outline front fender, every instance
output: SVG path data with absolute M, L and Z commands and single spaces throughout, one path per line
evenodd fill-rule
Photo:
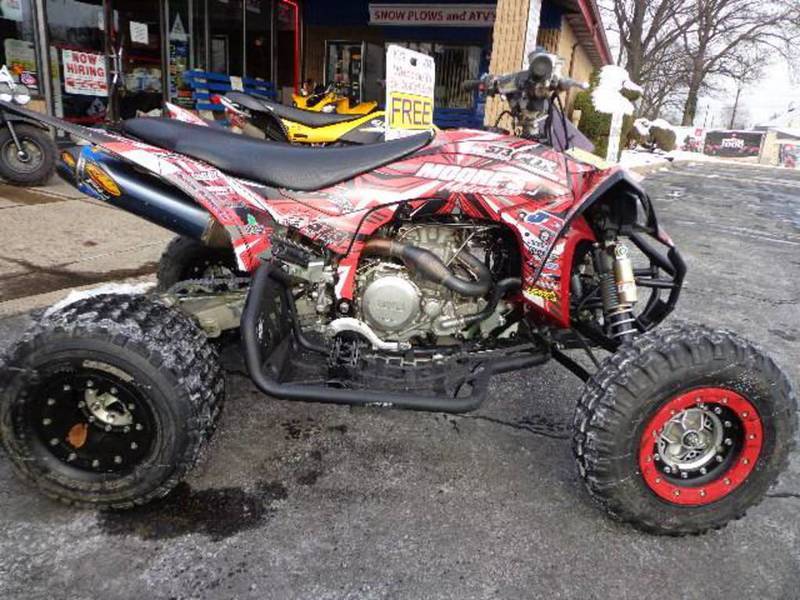
M 48 127 L 44 125 L 39 121 L 29 117 L 15 113 L 13 113 L 2 110 L 0 113 L 0 123 L 4 125 L 9 122 L 13 124 L 20 123 L 30 124 L 39 128 L 46 132 L 50 131 Z

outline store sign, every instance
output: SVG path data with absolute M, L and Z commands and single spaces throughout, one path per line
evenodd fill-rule
M 64 85 L 66 93 L 83 95 L 102 96 L 108 96 L 105 61 L 104 55 L 68 50 L 62 50 Z
M 369 3 L 370 25 L 397 26 L 423 26 L 482 27 L 492 27 L 494 23 L 496 14 L 496 4 L 395 4 Z
M 433 127 L 435 65 L 433 57 L 395 45 L 390 45 L 387 50 L 386 65 L 386 139 L 394 139 Z

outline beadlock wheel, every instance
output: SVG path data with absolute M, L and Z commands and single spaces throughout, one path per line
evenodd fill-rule
M 640 441 L 639 464 L 642 476 L 650 489 L 666 501 L 680 505 L 700 505 L 712 503 L 731 493 L 745 481 L 755 466 L 761 451 L 763 432 L 761 420 L 756 409 L 744 396 L 732 391 L 719 388 L 700 388 L 677 396 L 664 404 L 646 425 Z
M 131 375 L 114 366 L 96 361 L 69 360 L 60 364 L 48 366 L 48 372 L 42 371 L 39 384 L 25 394 L 30 397 L 20 415 L 19 424 L 20 430 L 34 432 L 32 450 L 44 460 L 51 457 L 80 472 L 74 475 L 100 480 L 107 474 L 123 475 L 130 472 L 151 453 L 156 436 L 156 423 L 153 413 L 144 398 L 141 389 L 135 386 Z
M 198 326 L 187 315 L 148 296 L 98 295 L 72 303 L 34 324 L 0 361 L 0 437 L 14 470 L 48 496 L 68 504 L 101 508 L 126 509 L 162 497 L 175 487 L 194 465 L 201 449 L 213 431 L 224 396 L 224 385 L 216 351 Z
M 575 408 L 573 447 L 580 475 L 590 495 L 611 516 L 650 533 L 673 535 L 695 534 L 722 527 L 759 503 L 787 465 L 797 429 L 797 399 L 788 378 L 767 354 L 750 342 L 730 332 L 695 325 L 679 324 L 641 335 L 606 359 L 588 382 Z

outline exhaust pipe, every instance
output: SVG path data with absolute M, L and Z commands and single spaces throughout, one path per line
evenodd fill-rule
M 116 193 L 99 194 L 106 202 L 180 235 L 187 236 L 213 247 L 223 247 L 229 245 L 229 238 L 224 228 L 213 217 L 208 211 L 199 205 L 188 195 L 154 177 L 141 172 L 128 163 L 104 155 L 101 161 L 78 162 L 77 181 L 97 183 L 87 171 L 90 165 L 101 168 L 111 179 L 118 189 Z
M 421 276 L 433 282 L 444 286 L 456 293 L 468 297 L 483 297 L 489 290 L 492 284 L 490 270 L 477 258 L 467 252 L 459 253 L 457 260 L 463 263 L 477 279 L 472 281 L 458 277 L 432 252 L 418 247 L 393 240 L 380 238 L 375 238 L 366 242 L 362 251 L 363 255 L 375 255 L 396 258 L 403 261 L 407 267 Z

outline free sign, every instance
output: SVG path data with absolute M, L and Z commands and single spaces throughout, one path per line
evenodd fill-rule
M 433 125 L 435 66 L 433 57 L 395 45 L 390 45 L 387 50 L 386 67 L 386 118 L 387 122 L 386 139 L 396 139 L 418 131 L 432 129 Z

